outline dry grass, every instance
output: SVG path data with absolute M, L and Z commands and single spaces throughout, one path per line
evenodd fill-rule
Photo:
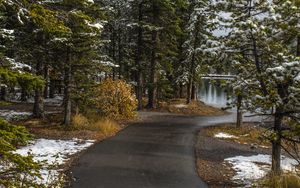
M 72 118 L 72 124 L 71 128 L 75 130 L 88 130 L 88 129 L 90 125 L 88 124 L 90 124 L 87 118 L 81 114 L 76 114 L 78 115 L 74 115 Z
M 83 130 L 100 132 L 102 134 L 106 137 L 114 135 L 114 134 L 120 130 L 120 126 L 114 121 L 108 119 L 102 118 L 91 119 L 90 121 L 84 116 L 80 114 L 76 115 L 74 115 L 72 119 L 72 124 L 71 129 L 78 130 Z
M 226 140 L 228 140 L 236 142 L 243 144 L 254 144 L 262 146 L 269 147 L 270 146 L 270 142 L 263 137 L 263 136 L 266 131 L 266 129 L 262 127 L 260 127 L 254 124 L 248 123 L 244 123 L 242 127 L 241 128 L 237 128 L 232 124 L 227 124 L 222 126 L 218 126 L 209 128 L 203 130 L 205 135 L 212 137 L 217 134 L 220 133 L 227 133 L 227 134 L 235 136 L 237 138 L 226 138 Z
M 110 136 L 114 135 L 114 134 L 120 130 L 120 126 L 115 122 L 107 119 L 102 119 L 104 120 L 100 120 L 93 124 L 93 129 L 98 130 L 105 136 L 107 137 Z
M 174 113 L 178 114 L 193 115 L 205 116 L 220 115 L 224 115 L 226 112 L 218 108 L 212 107 L 207 105 L 200 101 L 194 101 L 189 104 L 186 104 L 186 100 L 184 99 L 174 99 L 167 102 L 160 102 L 157 110 L 160 111 Z
M 10 102 L 4 101 L 0 101 L 0 106 L 8 106 L 13 104 Z
M 99 132 L 84 130 L 78 131 L 80 130 L 67 130 L 60 127 L 54 127 L 50 129 L 48 128 L 38 128 L 40 129 L 33 128 L 29 128 L 30 132 L 38 138 L 58 139 L 69 140 L 75 138 L 86 140 L 97 140 L 97 141 L 105 139 L 107 137 L 105 137 Z
M 81 115 L 77 115 L 73 116 L 72 120 L 72 125 L 69 127 L 62 126 L 61 123 L 63 119 L 62 115 L 56 114 L 58 115 L 53 115 L 49 116 L 44 120 L 36 119 L 32 119 L 24 120 L 17 123 L 23 125 L 27 127 L 30 132 L 38 138 L 61 139 L 74 139 L 72 138 L 84 139 L 101 140 L 114 135 L 123 128 L 117 122 L 101 118 L 98 116 L 91 115 L 92 118 Z
M 294 174 L 284 174 L 280 176 L 269 175 L 264 178 L 259 182 L 258 182 L 256 187 L 271 188 L 300 188 L 300 177 Z

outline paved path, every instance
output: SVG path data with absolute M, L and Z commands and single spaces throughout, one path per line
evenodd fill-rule
M 133 124 L 116 136 L 105 141 L 98 143 L 87 151 L 80 159 L 77 165 L 72 168 L 71 171 L 75 180 L 70 187 L 79 188 L 206 188 L 207 186 L 198 176 L 196 172 L 194 150 L 194 146 L 197 132 L 202 127 L 224 122 L 230 122 L 234 121 L 234 116 L 230 115 L 218 117 L 191 117 L 152 113 L 143 113 L 142 115 L 148 115 L 148 120 L 140 123 Z

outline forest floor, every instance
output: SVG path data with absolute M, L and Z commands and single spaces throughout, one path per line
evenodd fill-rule
M 99 143 L 109 138 L 114 136 L 119 132 L 128 126 L 126 125 L 147 121 L 157 115 L 160 116 L 164 114 L 168 117 L 172 114 L 175 116 L 185 115 L 187 117 L 200 115 L 204 116 L 221 115 L 226 113 L 221 110 L 208 106 L 201 102 L 194 102 L 189 105 L 185 105 L 183 99 L 179 100 L 173 100 L 167 104 L 159 105 L 162 107 L 156 112 L 147 113 L 139 113 L 139 119 L 132 121 L 118 121 L 119 129 L 108 135 L 106 135 L 98 131 L 86 130 L 76 130 L 64 127 L 61 124 L 63 119 L 62 115 L 61 98 L 49 99 L 45 101 L 45 108 L 46 116 L 44 120 L 31 118 L 33 103 L 4 102 L 0 102 L 0 117 L 6 119 L 14 124 L 23 125 L 34 135 L 35 140 L 28 147 L 20 148 L 18 152 L 26 154 L 28 150 L 32 151 L 37 160 L 48 158 L 47 159 L 51 165 L 54 160 L 57 160 L 52 157 L 58 155 L 61 159 L 57 170 L 62 172 L 67 171 L 78 160 L 79 160 L 84 153 L 85 145 Z M 58 178 L 57 171 L 51 174 L 52 170 L 48 171 L 44 176 L 45 177 L 52 175 L 54 180 Z M 71 151 L 72 155 L 63 152 L 66 151 Z M 56 155 L 55 151 L 60 151 L 60 153 Z M 76 147 L 83 148 L 77 150 Z M 74 148 L 70 147 L 74 144 Z M 47 154 L 43 154 L 44 150 Z
M 50 99 L 51 100 L 46 100 L 44 109 L 45 111 L 45 119 L 39 119 L 31 118 L 33 106 L 33 103 L 27 102 L 6 102 L 0 101 L 0 117 L 1 117 L 15 124 L 19 125 L 23 125 L 37 138 L 57 139 L 61 139 L 65 140 L 75 138 L 82 139 L 86 139 L 100 141 L 108 137 L 100 132 L 89 130 L 80 130 L 72 129 L 72 127 L 66 127 L 62 126 L 63 118 L 62 109 L 60 100 Z M 115 135 L 119 131 L 126 127 L 131 121 L 118 121 L 117 123 L 120 127 L 120 129 L 114 133 L 109 136 Z
M 270 168 L 270 161 L 271 147 L 269 142 L 265 141 L 262 137 L 267 131 L 266 127 L 262 127 L 255 123 L 245 123 L 242 128 L 236 129 L 231 122 L 234 122 L 235 115 L 214 107 L 208 106 L 201 102 L 196 102 L 186 105 L 184 99 L 175 99 L 168 102 L 160 103 L 160 109 L 151 112 L 145 111 L 139 113 L 139 118 L 132 121 L 121 121 L 117 122 L 119 128 L 107 135 L 95 130 L 81 130 L 63 127 L 61 124 L 62 120 L 62 109 L 60 103 L 55 100 L 47 100 L 45 106 L 46 114 L 46 118 L 42 120 L 30 118 L 33 103 L 0 102 L 0 116 L 5 117 L 15 124 L 25 125 L 28 129 L 35 137 L 35 144 L 39 147 L 49 147 L 48 151 L 52 150 L 51 147 L 62 148 L 72 144 L 76 147 L 82 148 L 70 155 L 61 153 L 61 157 L 65 160 L 60 164 L 59 169 L 68 173 L 70 169 L 78 168 L 79 161 L 87 159 L 83 156 L 95 156 L 97 151 L 93 152 L 93 148 L 98 148 L 109 153 L 104 146 L 109 143 L 109 148 L 116 147 L 115 152 L 123 151 L 124 148 L 117 147 L 113 141 L 119 142 L 120 135 L 126 135 L 126 139 L 135 139 L 124 145 L 130 150 L 131 144 L 136 145 L 135 141 L 143 138 L 136 137 L 135 133 L 129 130 L 142 131 L 138 133 L 145 136 L 146 140 L 142 140 L 144 145 L 150 148 L 146 148 L 141 152 L 149 153 L 149 168 L 160 161 L 164 161 L 165 165 L 180 157 L 172 154 L 173 147 L 179 147 L 177 152 L 183 152 L 182 156 L 190 157 L 190 162 L 194 162 L 194 148 L 196 155 L 195 163 L 191 164 L 185 158 L 183 165 L 173 170 L 180 172 L 181 183 L 187 183 L 183 177 L 185 169 L 191 173 L 195 166 L 204 186 L 204 182 L 210 187 L 214 188 L 235 187 L 243 187 L 247 185 L 252 185 L 254 181 L 258 181 L 265 176 Z M 147 176 L 150 185 L 161 186 L 160 182 L 153 182 L 152 177 L 158 173 L 165 173 L 166 168 L 162 168 L 160 172 L 157 166 L 153 175 L 149 172 Z M 140 160 L 138 153 L 131 156 L 137 158 L 137 168 L 141 168 L 148 173 L 144 166 L 148 164 L 144 163 L 145 158 Z M 284 158 L 285 164 L 284 168 L 290 170 L 294 170 L 294 161 L 287 157 Z M 138 177 L 140 171 L 130 173 L 126 176 L 133 179 Z M 114 171 L 108 171 L 102 176 L 108 176 L 111 172 L 112 178 L 123 174 L 114 174 Z M 167 187 L 173 185 L 171 181 L 177 174 L 164 174 L 170 178 L 170 183 Z M 159 158 L 162 149 L 166 154 L 166 159 Z M 159 146 L 158 151 L 154 151 L 152 146 L 155 139 L 155 145 Z M 150 131 L 154 131 L 152 138 L 146 138 Z M 86 151 L 85 145 L 94 145 Z M 31 145 L 27 148 L 37 149 L 35 145 Z M 186 148 L 182 151 L 182 144 L 186 144 Z M 190 164 L 189 168 L 183 167 L 186 163 Z M 171 143 L 180 142 L 178 146 Z M 42 155 L 37 151 L 38 156 L 39 159 Z M 71 148 L 65 148 L 66 151 L 74 149 Z M 168 168 L 173 168 L 171 163 Z M 193 144 L 196 139 L 195 148 Z M 46 146 L 41 146 L 41 144 L 46 144 Z M 166 181 L 166 179 L 161 179 L 161 181 Z M 128 186 L 132 185 L 128 181 Z M 108 163 L 102 164 L 101 165 L 108 165 Z M 94 182 L 96 188 L 97 182 Z M 77 163 L 76 167 L 72 166 Z M 22 150 L 26 151 L 26 147 Z M 126 159 L 126 151 L 124 150 Z M 82 176 L 79 172 L 78 176 Z M 110 182 L 106 182 L 108 186 Z M 133 147 L 133 152 L 136 151 Z M 127 129 L 126 127 L 132 125 Z
M 32 135 L 33 135 L 34 139 L 28 146 L 19 148 L 16 152 L 27 156 L 29 151 L 33 156 L 35 161 L 41 161 L 43 164 L 43 168 L 41 172 L 43 179 L 38 179 L 37 181 L 47 185 L 57 184 L 61 184 L 61 182 L 57 182 L 61 177 L 65 176 L 64 172 L 68 170 L 73 162 L 77 160 L 84 152 L 89 147 L 95 144 L 115 135 L 126 127 L 131 121 L 118 121 L 120 122 L 109 121 L 105 122 L 110 123 L 118 128 L 108 130 L 111 132 L 106 132 L 94 130 L 81 130 L 62 126 L 63 118 L 61 103 L 59 100 L 48 100 L 45 104 L 45 119 L 39 119 L 31 118 L 32 112 L 33 104 L 29 102 L 25 103 L 13 102 L 0 102 L 0 117 L 5 119 L 13 124 L 25 126 Z M 51 165 L 51 169 L 47 167 Z
M 61 126 L 63 120 L 62 113 L 61 101 L 60 97 L 52 99 L 45 99 L 45 108 L 46 116 L 44 120 L 38 119 L 30 118 L 33 107 L 33 102 L 10 102 L 0 101 L 0 117 L 1 117 L 16 124 L 25 125 L 32 134 L 37 138 L 60 139 L 73 139 L 71 138 L 85 139 L 102 140 L 106 137 L 104 135 L 98 132 L 87 130 L 74 130 Z M 218 116 L 227 114 L 229 113 L 216 107 L 209 106 L 200 101 L 194 101 L 189 104 L 185 104 L 185 99 L 174 99 L 167 102 L 160 102 L 157 109 L 151 111 L 162 113 L 168 113 L 191 116 Z M 120 121 L 116 122 L 120 125 L 121 130 L 126 127 L 130 123 L 137 121 L 143 121 L 143 118 L 141 118 L 131 121 Z
M 198 172 L 199 176 L 212 188 L 237 187 L 248 187 L 256 185 L 262 181 L 270 170 L 271 154 L 271 144 L 261 137 L 268 131 L 265 127 L 261 127 L 256 123 L 245 123 L 242 128 L 236 129 L 233 124 L 226 124 L 210 127 L 203 129 L 199 132 L 195 148 Z M 298 162 L 288 157 L 288 153 L 284 153 L 282 165 L 285 172 L 290 173 L 296 173 L 298 170 Z

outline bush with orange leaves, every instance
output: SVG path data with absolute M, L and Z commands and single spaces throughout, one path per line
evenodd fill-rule
M 95 89 L 94 103 L 95 107 L 100 114 L 101 115 L 107 118 L 116 119 L 130 119 L 135 118 L 136 114 L 137 102 L 135 95 L 133 93 L 133 89 L 131 85 L 122 80 L 117 80 L 107 79 L 97 86 Z

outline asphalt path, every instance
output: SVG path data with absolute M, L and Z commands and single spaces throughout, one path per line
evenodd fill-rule
M 76 165 L 71 168 L 71 173 L 73 177 L 73 181 L 70 187 L 77 188 L 207 188 L 206 183 L 201 180 L 197 174 L 196 170 L 194 145 L 196 141 L 196 135 L 201 128 L 221 123 L 235 121 L 235 114 L 215 117 L 191 117 L 169 114 L 144 112 L 140 114 L 146 120 L 131 125 L 116 136 L 94 145 L 86 153 L 81 156 Z

